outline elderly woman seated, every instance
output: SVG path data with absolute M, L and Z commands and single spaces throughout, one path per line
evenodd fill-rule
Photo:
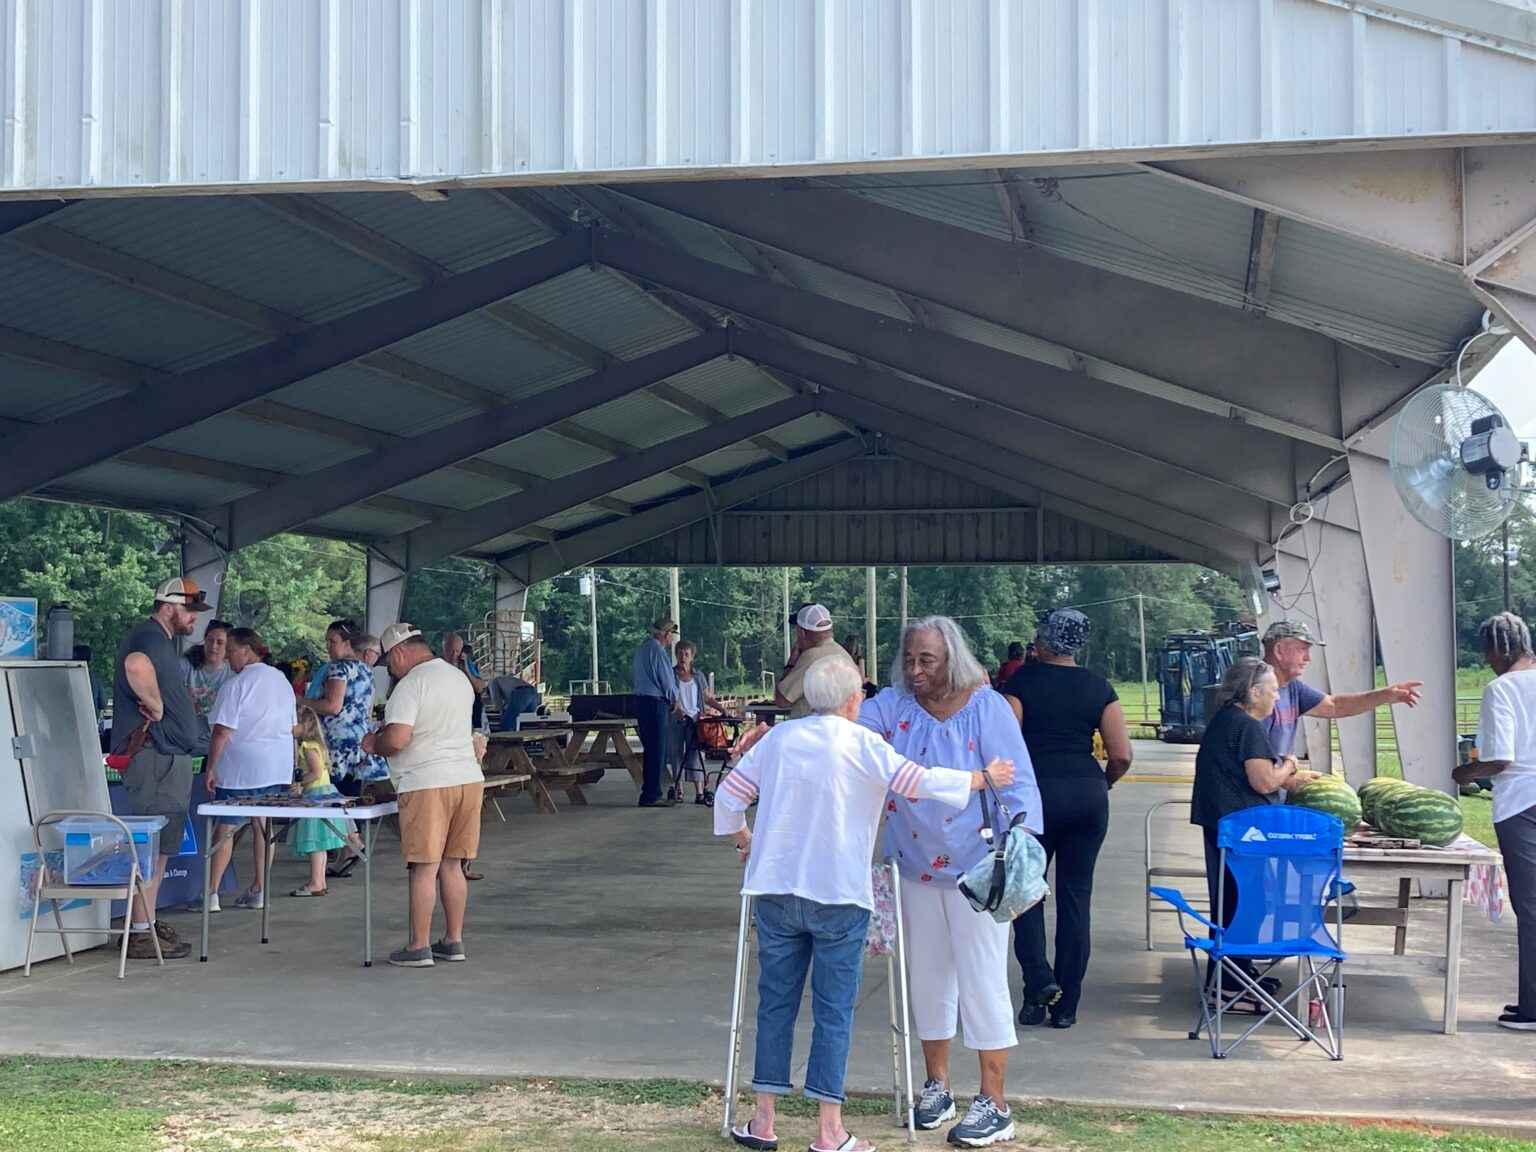
M 932 799 L 959 810 L 986 784 L 983 772 L 920 767 L 856 722 L 864 696 L 857 668 L 847 659 L 826 659 L 810 667 L 803 690 L 814 715 L 781 724 L 761 735 L 720 787 L 715 806 L 715 834 L 734 836 L 747 867 L 742 893 L 754 895 L 760 977 L 754 1074 L 756 1108 L 747 1123 L 732 1129 L 737 1144 L 763 1151 L 779 1147 L 774 1129 L 776 1096 L 790 1093 L 791 1047 L 796 1016 L 808 971 L 812 982 L 814 1027 L 804 1093 L 820 1102 L 816 1152 L 858 1152 L 873 1146 L 849 1135 L 841 1122 L 846 1067 L 872 906 L 871 859 L 888 792 L 909 800 Z M 994 759 L 985 770 L 995 785 L 1005 786 L 1013 780 L 1012 762 Z M 755 834 L 747 829 L 744 812 L 757 800 Z

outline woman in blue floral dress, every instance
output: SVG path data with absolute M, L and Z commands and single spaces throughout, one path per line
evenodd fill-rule
M 310 705 L 320 718 L 330 755 L 333 783 L 344 795 L 357 796 L 368 783 L 389 778 L 385 760 L 362 750 L 362 739 L 372 729 L 374 686 L 372 670 L 357 658 L 353 643 L 364 634 L 352 620 L 338 620 L 330 624 L 326 634 L 328 660 L 324 673 L 322 695 Z

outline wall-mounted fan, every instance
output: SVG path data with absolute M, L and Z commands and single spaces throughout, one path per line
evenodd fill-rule
M 1447 383 L 1428 386 L 1411 397 L 1395 419 L 1390 452 L 1390 468 L 1398 493 L 1413 517 L 1430 529 L 1452 539 L 1477 539 L 1488 535 L 1500 527 L 1512 513 L 1523 488 L 1521 472 L 1528 461 L 1527 447 L 1518 440 L 1504 416 L 1487 398 L 1470 388 Z
M 238 627 L 258 629 L 265 625 L 270 615 L 270 601 L 266 593 L 259 589 L 243 589 L 235 596 L 232 614 L 232 622 Z

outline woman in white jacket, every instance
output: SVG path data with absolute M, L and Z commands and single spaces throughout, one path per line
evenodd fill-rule
M 1006 786 L 1013 778 L 1013 763 L 994 759 L 983 772 L 920 767 L 856 721 L 863 701 L 862 681 L 850 660 L 829 659 L 817 662 L 807 673 L 803 692 L 815 714 L 778 725 L 760 737 L 721 784 L 715 807 L 715 834 L 734 836 L 747 867 L 742 893 L 754 895 L 759 959 L 759 996 L 753 1086 L 757 1105 L 748 1123 L 732 1128 L 736 1143 L 763 1152 L 778 1149 L 774 1128 L 776 1096 L 790 1094 L 791 1047 L 796 1016 L 808 972 L 812 983 L 814 1031 L 803 1093 L 819 1102 L 819 1132 L 812 1152 L 860 1152 L 873 1146 L 848 1134 L 842 1123 L 844 1080 L 872 902 L 870 862 L 887 794 L 912 800 L 933 799 L 962 810 L 989 774 L 995 786 Z M 757 801 L 755 829 L 748 831 L 744 813 Z

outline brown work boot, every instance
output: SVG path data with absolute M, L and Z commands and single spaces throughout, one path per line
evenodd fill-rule
M 150 933 L 140 931 L 131 934 L 127 950 L 127 956 L 132 959 L 153 960 L 157 958 L 154 938 Z M 160 943 L 160 955 L 168 960 L 184 958 L 190 955 L 191 946 L 177 937 L 173 929 L 169 929 L 173 940 L 167 941 L 162 939 Z
M 153 924 L 155 932 L 163 944 L 168 943 L 172 944 L 179 943 L 180 939 L 174 928 L 167 922 L 155 920 Z

